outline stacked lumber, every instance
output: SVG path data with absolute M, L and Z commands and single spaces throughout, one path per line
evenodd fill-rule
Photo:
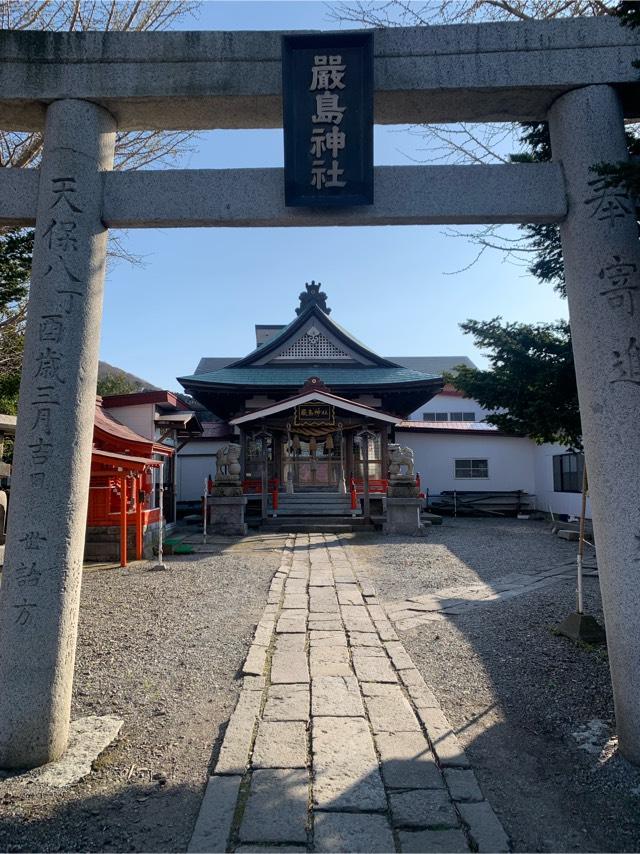
M 534 508 L 533 496 L 521 490 L 507 491 L 459 491 L 443 491 L 440 495 L 430 496 L 429 501 L 429 509 L 439 513 L 461 515 L 504 516 L 516 516 L 520 513 L 526 512 Z

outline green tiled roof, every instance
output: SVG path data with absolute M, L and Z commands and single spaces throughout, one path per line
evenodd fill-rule
M 227 367 L 216 371 L 177 378 L 184 386 L 208 384 L 235 386 L 289 386 L 295 389 L 301 388 L 309 377 L 318 376 L 330 389 L 334 386 L 360 386 L 428 382 L 440 379 L 439 375 L 425 373 L 402 367 L 365 366 L 361 367 L 337 367 L 309 364 L 301 366 L 274 367 L 268 366 Z

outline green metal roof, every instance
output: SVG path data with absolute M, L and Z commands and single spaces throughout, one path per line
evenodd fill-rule
M 227 367 L 216 371 L 177 378 L 185 386 L 209 384 L 235 386 L 267 386 L 301 388 L 309 377 L 318 376 L 330 389 L 335 386 L 363 386 L 431 382 L 442 378 L 436 374 L 429 374 L 402 367 L 388 367 L 380 366 L 346 367 L 324 366 L 320 364 L 307 364 L 300 366 L 273 367 L 269 366 Z

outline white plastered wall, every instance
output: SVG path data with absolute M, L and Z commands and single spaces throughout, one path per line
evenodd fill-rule
M 201 440 L 187 443 L 181 450 L 178 455 L 177 498 L 178 502 L 198 500 L 203 495 L 204 481 L 209 475 L 214 479 L 216 471 L 216 451 L 228 442 L 217 440 L 210 440 L 204 441 Z
M 553 456 L 569 452 L 569 448 L 555 444 L 545 444 L 534 447 L 534 458 L 537 504 L 538 509 L 548 513 L 550 508 L 554 515 L 565 514 L 572 516 L 578 516 L 581 508 L 581 493 L 554 492 L 553 467 Z M 589 499 L 587 499 L 586 517 L 591 519 L 591 508 Z
M 520 490 L 535 494 L 534 457 L 534 443 L 527 439 L 501 436 L 441 434 L 396 430 L 396 441 L 414 449 L 416 471 L 420 473 L 422 489 L 429 489 L 430 494 L 438 494 L 446 490 L 474 491 L 491 490 Z M 455 478 L 455 459 L 488 459 L 489 478 Z
M 423 420 L 423 413 L 428 412 L 475 412 L 475 420 L 479 422 L 483 420 L 487 411 L 477 401 L 443 393 L 441 393 L 432 398 L 431 400 L 417 409 L 410 415 L 409 420 L 415 420 L 419 421 Z

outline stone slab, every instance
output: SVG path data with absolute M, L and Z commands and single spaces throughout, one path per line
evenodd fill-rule
M 267 652 L 266 646 L 258 644 L 253 644 L 250 648 L 242 668 L 242 673 L 246 675 L 254 675 L 259 676 L 263 674 L 265 668 Z
M 209 778 L 193 832 L 187 851 L 191 854 L 203 854 L 207 852 L 226 852 L 237 801 L 242 776 L 220 776 L 214 775 Z
M 305 722 L 297 721 L 268 721 L 262 720 L 259 724 L 252 757 L 252 764 L 254 768 L 304 768 L 307 764 L 307 731 Z
M 262 695 L 260 691 L 243 691 L 240 695 L 236 708 L 230 718 L 223 740 L 215 770 L 215 774 L 236 775 L 243 775 L 248 764 L 250 747 L 256 720 L 262 703 Z
M 306 843 L 307 831 L 309 784 L 308 771 L 303 769 L 266 769 L 253 771 L 249 794 L 238 836 L 242 842 L 269 843 Z
M 357 852 L 388 852 L 395 851 L 394 839 L 386 817 L 378 815 L 342 813 L 314 812 L 314 851 L 319 852 L 332 852 L 348 854 L 357 854 Z
M 391 659 L 396 670 L 413 669 L 415 666 L 412 660 L 406 651 L 402 643 L 393 641 L 385 643 L 385 648 Z
M 474 773 L 471 769 L 445 768 L 444 773 L 445 779 L 453 800 L 457 801 L 478 802 L 483 800 L 483 795 Z
M 365 604 L 358 586 L 354 583 L 352 584 L 346 583 L 336 584 L 336 587 L 338 601 L 340 605 L 346 605 L 361 606 Z
M 399 831 L 398 835 L 402 851 L 406 854 L 466 854 L 469 850 L 464 833 L 460 830 Z
M 335 647 L 312 647 L 310 651 L 309 661 L 310 671 L 313 678 L 324 676 L 350 676 L 353 672 L 350 661 L 348 649 L 342 645 Z
M 309 616 L 308 628 L 311 630 L 329 630 L 338 631 L 343 629 L 343 625 L 341 617 L 339 615 L 314 613 Z
M 425 828 L 441 829 L 445 827 L 459 828 L 459 821 L 452 803 L 446 790 L 414 790 L 405 792 L 389 792 L 389 801 L 394 827 L 427 829 Z
M 273 684 L 309 683 L 310 679 L 308 663 L 306 654 L 303 650 L 289 649 L 277 649 L 272 658 L 270 679 Z
M 397 677 L 387 658 L 359 655 L 353 655 L 353 666 L 359 680 L 363 682 L 380 682 L 393 683 L 397 682 Z
M 357 680 L 354 676 L 329 676 L 312 677 L 311 689 L 312 699 L 312 716 L 326 716 L 349 717 L 364 716 L 364 709 Z
M 381 647 L 382 643 L 379 636 L 376 632 L 363 632 L 351 631 L 349 634 L 349 641 L 352 647 Z
M 389 620 L 374 620 L 375 628 L 383 641 L 398 641 L 398 636 Z
M 308 599 L 306 593 L 291 593 L 285 592 L 282 609 L 293 609 L 295 610 L 306 609 L 308 604 Z
M 370 731 L 365 719 L 355 718 L 318 717 L 313 719 L 312 745 L 314 776 L 313 797 L 316 808 L 333 811 L 355 810 L 386 811 L 387 802 Z
M 72 721 L 70 725 L 68 747 L 61 758 L 42 767 L 22 775 L 27 780 L 35 780 L 38 784 L 54 788 L 62 788 L 72 785 L 91 773 L 93 763 L 98 757 L 117 737 L 125 721 L 113 715 L 96 716 L 92 715 Z
M 324 630 L 310 630 L 310 648 L 347 646 L 347 639 L 343 630 L 338 631 Z
M 422 733 L 410 732 L 408 733 L 379 733 L 375 735 L 375 742 L 380 755 L 382 772 L 385 784 L 389 788 L 401 788 L 444 789 L 444 782 L 428 744 Z
M 282 612 L 277 624 L 276 631 L 279 633 L 306 633 L 307 608 L 304 609 L 291 609 Z
M 263 713 L 263 721 L 300 721 L 307 722 L 309 718 L 310 693 L 308 684 L 273 684 L 269 687 L 267 699 Z
M 470 836 L 477 847 L 478 852 L 508 852 L 510 848 L 508 838 L 501 823 L 489 803 L 484 801 L 480 803 L 459 803 L 458 807 L 463 820 L 468 827 Z
M 421 732 L 420 724 L 403 694 L 399 686 L 397 686 L 397 693 L 381 697 L 365 697 L 365 703 L 372 728 L 374 733 L 387 732 Z

